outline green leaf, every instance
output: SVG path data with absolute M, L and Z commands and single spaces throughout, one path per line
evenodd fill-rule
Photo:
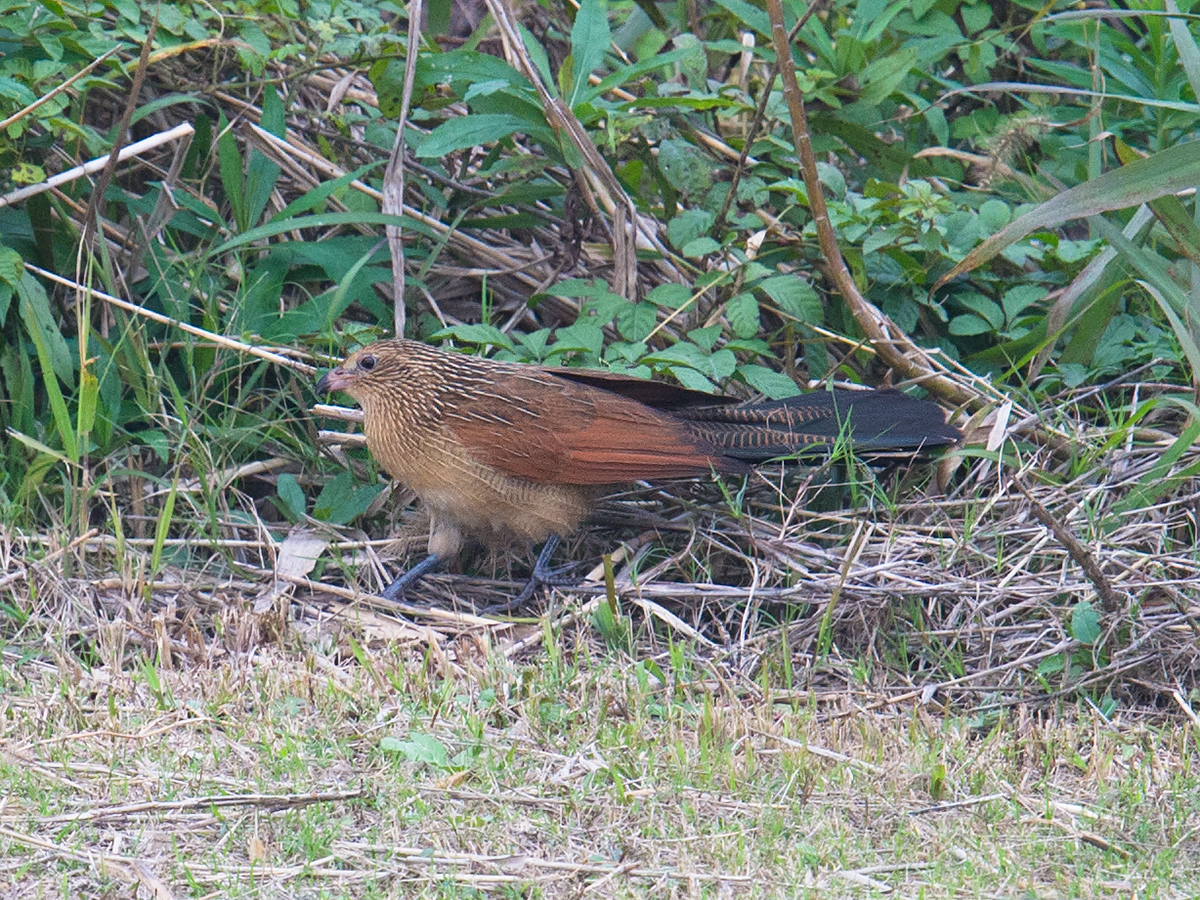
M 432 231 L 421 221 L 408 216 L 368 212 L 348 212 L 344 213 L 323 213 L 311 216 L 301 216 L 286 220 L 276 221 L 254 228 L 226 241 L 209 251 L 211 256 L 217 256 L 237 247 L 298 229 L 325 229 L 335 225 L 396 225 L 406 230 L 422 234 L 428 237 L 434 237 Z
M 1018 285 L 1005 292 L 1002 298 L 1003 311 L 1006 321 L 1011 324 L 1027 309 L 1046 297 L 1048 292 L 1045 288 L 1039 285 Z
M 679 381 L 681 385 L 692 390 L 708 393 L 714 393 L 717 387 L 707 378 L 696 370 L 684 365 L 669 365 L 665 369 Z
M 556 96 L 554 81 L 547 53 L 543 45 L 524 24 L 518 23 L 518 31 L 533 63 L 548 91 Z M 527 80 L 525 84 L 532 96 L 535 92 Z
M 955 301 L 969 310 L 985 321 L 993 329 L 998 329 L 1003 326 L 1005 319 L 1003 309 L 991 299 L 979 293 L 970 292 L 956 296 Z
M 68 458 L 75 464 L 80 460 L 77 438 L 60 386 L 60 379 L 64 373 L 57 370 L 65 368 L 64 382 L 72 383 L 74 374 L 65 340 L 53 325 L 45 292 L 31 276 L 25 274 L 18 292 L 20 299 L 20 312 L 27 331 L 34 343 L 42 376 L 42 383 L 47 393 L 55 426 L 58 430 Z
M 342 472 L 325 485 L 313 504 L 313 517 L 336 525 L 345 524 L 364 512 L 384 488 L 383 484 L 358 485 L 351 472 Z
M 482 323 L 450 326 L 430 336 L 430 340 L 443 340 L 448 338 L 482 347 L 491 345 L 509 350 L 515 349 L 512 340 L 503 332 L 494 326 Z
M 694 329 L 687 333 L 688 340 L 705 352 L 711 352 L 717 341 L 720 337 L 723 330 L 721 324 Z
M 582 352 L 598 357 L 603 349 L 604 341 L 603 325 L 598 320 L 581 320 L 570 326 L 557 329 L 555 333 L 555 341 L 549 350 L 549 356 L 560 355 L 566 353 Z
M 711 237 L 701 236 L 689 242 L 680 249 L 680 253 L 684 256 L 691 259 L 698 259 L 721 250 L 721 245 Z
M 991 259 L 1016 241 L 1037 231 L 1056 227 L 1072 219 L 1092 217 L 1100 213 L 1134 206 L 1193 187 L 1200 182 L 1200 142 L 1188 142 L 1129 163 L 1067 190 L 1021 216 L 972 251 L 937 282 L 937 287 Z
M 94 373 L 88 368 L 84 368 L 80 376 L 80 383 L 79 402 L 76 419 L 76 432 L 79 437 L 80 442 L 86 446 L 87 436 L 92 430 L 95 421 L 98 403 L 100 383 Z
M 293 521 L 304 519 L 306 508 L 306 500 L 305 495 L 295 476 L 289 473 L 282 473 L 277 480 L 277 496 L 280 501 L 282 511 Z
M 629 341 L 638 342 L 645 340 L 657 325 L 657 307 L 645 301 L 632 304 L 628 303 L 616 316 L 616 325 L 622 337 Z
M 667 283 L 659 285 L 652 289 L 646 297 L 647 301 L 665 309 L 674 310 L 680 309 L 691 301 L 694 293 L 687 286 L 675 283 Z
M 22 257 L 17 251 L 8 247 L 0 246 L 0 282 L 14 288 L 19 285 L 24 274 L 24 266 Z
M 909 72 L 918 62 L 918 51 L 912 46 L 881 56 L 865 68 L 861 74 L 864 86 L 861 95 L 862 102 L 873 106 L 883 102 L 898 88 Z
M 260 220 L 270 198 L 281 171 L 280 167 L 255 148 L 251 151 L 245 185 L 244 221 L 239 220 L 239 230 L 245 230 L 253 226 Z
M 449 755 L 446 747 L 441 741 L 432 735 L 419 732 L 410 732 L 409 740 L 403 741 L 389 737 L 382 738 L 380 748 L 387 752 L 398 753 L 412 762 L 429 765 L 438 768 L 447 768 L 449 764 Z
M 1056 654 L 1040 661 L 1037 667 L 1037 673 L 1041 675 L 1055 674 L 1061 672 L 1065 667 L 1066 659 L 1063 654 Z
M 589 90 L 588 79 L 592 72 L 602 66 L 610 41 L 610 32 L 606 12 L 599 0 L 582 0 L 576 15 L 571 34 L 571 43 L 573 63 L 571 92 L 567 105 L 573 109 Z
M 659 168 L 667 182 L 678 191 L 686 196 L 698 196 L 707 192 L 712 185 L 712 165 L 707 155 L 687 141 L 680 139 L 672 138 L 660 142 L 657 160 Z
M 234 132 L 222 113 L 219 120 L 218 159 L 222 187 L 229 202 L 232 213 L 240 231 L 245 231 L 250 225 L 246 223 L 245 184 L 242 166 L 242 159 Z
M 286 135 L 286 115 L 283 102 L 277 89 L 268 83 L 263 93 L 261 127 L 276 137 L 283 139 Z
M 732 13 L 736 20 L 752 29 L 762 36 L 770 39 L 771 29 L 769 18 L 765 12 L 761 9 L 741 0 L 716 0 L 717 4 Z
M 784 374 L 763 366 L 755 364 L 743 364 L 736 369 L 738 374 L 748 384 L 772 400 L 783 399 L 801 394 L 800 389 L 791 378 Z
M 603 78 L 597 86 L 589 88 L 580 100 L 583 102 L 589 102 L 599 96 L 641 75 L 681 61 L 693 52 L 690 47 L 657 55 L 633 64 L 616 69 L 613 73 Z
M 1072 612 L 1071 630 L 1073 638 L 1086 645 L 1094 645 L 1101 635 L 1100 619 L 1091 601 L 1079 601 Z
M 671 219 L 667 227 L 667 235 L 670 242 L 675 248 L 681 248 L 707 233 L 708 229 L 712 227 L 715 217 L 711 212 L 701 209 L 685 209 Z
M 331 195 L 359 179 L 374 169 L 384 165 L 386 160 L 379 160 L 364 165 L 334 180 L 324 182 L 294 200 L 271 218 L 271 222 L 283 220 L 303 213 L 314 212 L 320 208 L 324 208 L 325 202 Z
M 564 280 L 545 289 L 544 293 L 552 296 L 568 298 L 585 298 L 617 297 L 624 300 L 614 293 L 602 279 L 573 279 Z
M 991 333 L 994 329 L 987 321 L 974 314 L 965 314 L 954 317 L 949 324 L 949 331 L 950 335 L 968 337 Z
M 553 147 L 556 143 L 555 137 L 544 121 L 538 123 L 518 116 L 505 114 L 472 114 L 451 119 L 436 128 L 415 148 L 415 155 L 422 158 L 440 157 L 465 148 L 478 146 L 502 139 L 518 132 L 524 133 L 544 144 L 548 142 Z
M 754 336 L 758 331 L 760 323 L 758 303 L 753 294 L 748 293 L 738 295 L 730 299 L 726 306 L 726 316 L 735 335 L 740 338 L 748 338 Z
M 1185 401 L 1174 401 L 1191 415 L 1192 419 L 1182 430 L 1179 436 L 1159 457 L 1134 488 L 1114 505 L 1110 514 L 1105 517 L 1105 530 L 1111 532 L 1123 522 L 1126 514 L 1152 505 L 1166 492 L 1175 488 L 1181 480 L 1193 477 L 1200 468 L 1200 463 L 1194 463 L 1172 474 L 1172 470 L 1184 453 L 1189 451 L 1200 437 L 1200 412 L 1195 405 Z
M 820 325 L 824 319 L 824 313 L 819 296 L 810 284 L 796 275 L 770 277 L 755 286 L 764 291 L 776 303 L 780 310 L 800 322 Z

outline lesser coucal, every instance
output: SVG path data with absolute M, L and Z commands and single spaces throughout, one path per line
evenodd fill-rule
M 733 399 L 607 372 L 511 363 L 443 351 L 408 339 L 379 340 L 358 350 L 318 381 L 317 392 L 345 391 L 362 406 L 367 447 L 385 471 L 414 492 L 431 511 L 429 557 L 388 588 L 384 596 L 393 597 L 426 572 L 457 553 L 468 533 L 493 545 L 514 538 L 548 542 L 535 571 L 542 574 L 558 537 L 577 530 L 599 486 L 639 480 L 749 471 L 749 465 L 847 437 L 858 450 L 916 450 L 954 444 L 961 436 L 936 405 L 895 391 L 819 391 L 776 401 L 743 404 Z

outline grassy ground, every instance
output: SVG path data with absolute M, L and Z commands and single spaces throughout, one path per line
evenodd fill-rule
M 606 646 L 588 624 L 549 634 L 536 625 L 494 631 L 464 628 L 453 636 L 412 625 L 384 640 L 388 619 L 357 606 L 297 619 L 270 641 L 262 619 L 232 604 L 182 642 L 169 635 L 170 607 L 136 620 L 91 621 L 86 611 L 96 586 L 37 576 L 26 598 L 36 615 L 7 643 L 0 672 L 0 883 L 10 897 L 759 896 L 776 897 L 1191 897 L 1200 892 L 1200 789 L 1196 722 L 1122 711 L 1107 719 L 1086 702 L 1011 704 L 985 715 L 942 706 L 938 695 L 901 701 L 886 679 L 860 679 L 836 647 L 789 691 L 740 675 L 739 660 L 637 625 L 631 652 Z M 519 636 L 534 638 L 527 650 L 505 653 Z

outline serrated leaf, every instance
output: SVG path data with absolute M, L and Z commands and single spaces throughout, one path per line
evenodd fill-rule
M 801 322 L 819 324 L 824 320 L 824 313 L 819 296 L 811 285 L 798 276 L 776 276 L 765 280 L 756 286 L 761 289 L 776 303 L 780 310 Z
M 618 312 L 616 319 L 617 328 L 622 337 L 631 342 L 639 342 L 645 340 L 653 330 L 657 323 L 657 310 L 654 305 L 643 301 L 635 304 L 626 304 L 625 308 Z
M 1072 635 L 1075 639 L 1086 645 L 1093 645 L 1101 635 L 1100 619 L 1091 601 L 1080 601 L 1075 607 L 1072 613 L 1071 629 Z
M 800 394 L 800 390 L 793 380 L 784 374 L 757 364 L 743 364 L 737 368 L 738 374 L 752 387 L 773 400 L 783 399 Z
M 494 326 L 483 323 L 456 325 L 443 329 L 431 336 L 431 340 L 441 340 L 449 338 L 479 346 L 491 345 L 510 350 L 514 350 L 514 345 L 510 337 Z
M 726 306 L 726 316 L 735 335 L 740 338 L 746 338 L 753 337 L 758 331 L 760 323 L 758 302 L 751 293 L 737 295 L 730 299 Z
M 648 302 L 670 310 L 679 310 L 692 299 L 693 293 L 687 286 L 675 283 L 660 284 L 650 291 L 646 298 Z

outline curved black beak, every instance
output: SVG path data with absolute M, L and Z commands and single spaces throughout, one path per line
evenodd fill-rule
M 315 386 L 315 391 L 320 396 L 328 395 L 332 390 L 329 383 L 329 374 L 327 371 L 317 382 Z

